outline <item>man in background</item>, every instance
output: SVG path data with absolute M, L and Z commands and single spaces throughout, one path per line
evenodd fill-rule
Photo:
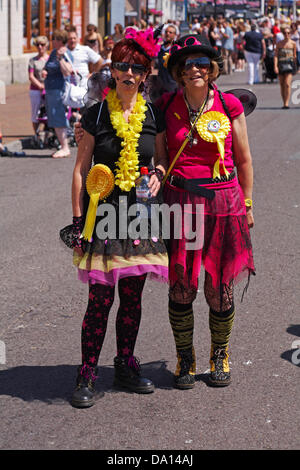
M 163 58 L 166 53 L 168 53 L 173 44 L 177 37 L 177 27 L 172 24 L 168 24 L 164 30 L 163 35 L 164 41 L 158 54 L 157 62 L 158 64 L 158 75 L 159 81 L 162 85 L 164 89 L 163 92 L 171 92 L 175 91 L 177 87 L 177 83 L 173 79 L 167 69 L 164 65 L 164 60 Z
M 82 87 L 86 87 L 88 78 L 91 73 L 99 71 L 103 63 L 103 60 L 100 55 L 93 50 L 88 46 L 84 46 L 79 44 L 79 39 L 75 27 L 70 27 L 68 34 L 68 41 L 67 46 L 70 53 L 73 59 L 72 63 L 74 70 L 78 74 L 80 81 L 76 80 L 76 84 Z

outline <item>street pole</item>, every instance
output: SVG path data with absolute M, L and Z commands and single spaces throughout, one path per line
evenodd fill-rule
M 261 15 L 264 16 L 265 12 L 265 0 L 261 0 Z
M 296 22 L 297 18 L 297 8 L 296 1 L 298 0 L 293 0 L 293 22 Z
M 280 19 L 280 0 L 277 0 L 277 19 Z
M 148 19 L 149 11 L 148 0 L 146 0 L 146 22 L 148 26 Z
M 189 31 L 188 20 L 188 0 L 184 0 L 184 20 L 181 24 L 180 28 L 181 32 L 182 35 L 187 34 Z

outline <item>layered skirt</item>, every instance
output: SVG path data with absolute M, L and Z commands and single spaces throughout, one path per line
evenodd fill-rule
M 171 221 L 171 232 L 175 233 L 168 242 L 169 262 L 169 281 L 171 289 L 186 291 L 197 291 L 200 272 L 202 263 L 205 270 L 211 275 L 213 288 L 219 288 L 223 285 L 229 285 L 255 273 L 250 235 L 247 220 L 243 193 L 239 184 L 225 189 L 216 189 L 214 198 L 210 199 L 173 186 L 167 182 L 164 191 L 164 201 L 169 207 L 173 205 L 181 207 L 181 215 L 173 217 Z
M 74 251 L 73 262 L 78 269 L 78 277 L 82 282 L 101 283 L 107 285 L 114 285 L 122 278 L 147 274 L 150 279 L 164 282 L 168 282 L 168 257 L 166 247 L 159 227 L 155 236 L 151 236 L 151 223 L 149 218 L 140 228 L 136 217 L 132 215 L 131 206 L 136 203 L 134 190 L 125 196 L 116 188 L 105 204 L 99 205 L 97 214 L 102 211 L 102 215 L 97 215 L 91 243 L 85 243 L 83 249 L 84 255 L 80 256 Z M 136 230 L 130 230 L 131 226 Z

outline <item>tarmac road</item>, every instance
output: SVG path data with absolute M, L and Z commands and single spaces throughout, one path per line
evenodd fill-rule
M 210 345 L 207 307 L 203 297 L 202 280 L 195 306 L 195 345 L 197 356 L 197 384 L 193 390 L 181 391 L 172 388 L 172 376 L 176 363 L 174 343 L 168 320 L 166 286 L 147 281 L 143 299 L 143 317 L 135 353 L 141 360 L 143 373 L 154 381 L 157 390 L 151 395 L 138 395 L 112 389 L 115 342 L 114 324 L 117 308 L 117 299 L 111 312 L 107 334 L 100 360 L 100 377 L 96 386 L 106 394 L 92 409 L 80 410 L 72 408 L 69 402 L 75 383 L 76 369 L 80 361 L 80 331 L 87 298 L 87 288 L 77 281 L 70 250 L 63 247 L 58 240 L 58 230 L 71 222 L 71 181 L 76 149 L 70 159 L 52 160 L 49 151 L 26 150 L 26 158 L 0 158 L 1 268 L 0 383 L 0 449 L 13 450 L 142 450 L 172 450 L 190 451 L 214 449 L 256 450 L 273 449 L 294 450 L 299 448 L 299 374 L 300 352 L 299 291 L 299 219 L 300 107 L 295 104 L 289 111 L 282 110 L 278 84 L 263 84 L 252 87 L 258 98 L 257 110 L 247 118 L 255 175 L 254 201 L 255 207 L 255 227 L 252 234 L 257 274 L 252 280 L 244 301 L 240 302 L 244 283 L 236 288 L 236 318 L 231 340 L 230 357 L 233 380 L 231 386 L 223 389 L 209 388 L 206 384 Z M 245 74 L 237 73 L 230 77 L 220 77 L 219 84 L 223 90 L 245 86 Z

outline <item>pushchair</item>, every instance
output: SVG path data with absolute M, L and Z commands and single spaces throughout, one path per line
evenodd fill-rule
M 47 148 L 55 148 L 59 149 L 60 145 L 55 132 L 54 129 L 49 127 L 48 124 L 45 101 L 45 90 L 43 90 L 42 93 L 40 106 L 37 115 L 38 126 L 37 127 L 34 138 L 33 145 L 36 148 L 42 149 Z M 72 116 L 72 110 L 69 106 L 66 109 L 66 115 L 68 123 L 67 133 L 69 144 L 72 147 L 76 146 L 74 127 L 75 120 Z
M 59 144 L 58 140 L 55 134 L 54 129 L 49 128 L 46 110 L 45 99 L 45 89 L 41 93 L 41 100 L 39 109 L 37 114 L 37 118 L 38 124 L 33 141 L 33 146 L 40 149 L 47 148 L 58 148 Z

